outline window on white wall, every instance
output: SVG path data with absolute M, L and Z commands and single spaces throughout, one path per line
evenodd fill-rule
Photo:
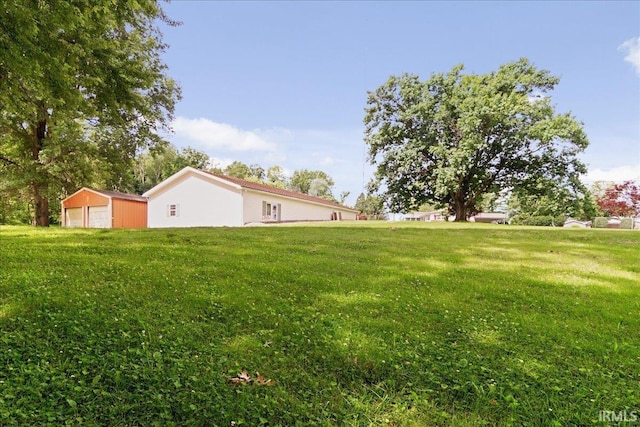
M 167 205 L 167 216 L 170 217 L 179 217 L 179 204 L 171 204 Z
M 262 219 L 263 221 L 272 219 L 271 218 L 271 204 L 265 201 L 262 201 Z
M 262 200 L 262 221 L 281 221 L 281 204 L 273 204 Z

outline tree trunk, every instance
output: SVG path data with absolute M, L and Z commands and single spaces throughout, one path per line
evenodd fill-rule
M 466 222 L 467 220 L 467 210 L 466 212 L 467 207 L 466 202 L 463 197 L 459 196 L 456 196 L 455 201 L 455 206 L 454 204 L 455 210 L 455 222 Z
M 34 226 L 49 227 L 49 215 L 48 184 L 47 180 L 39 170 L 36 170 L 36 177 L 31 185 L 32 191 L 34 210 Z M 47 114 L 43 104 L 44 116 L 45 118 L 37 122 L 31 146 L 31 155 L 35 168 L 41 168 L 40 161 L 40 153 L 44 146 L 44 142 L 47 135 Z
M 49 210 L 48 191 L 48 186 L 44 185 L 39 185 L 35 182 L 32 186 L 34 207 L 34 226 L 49 227 Z

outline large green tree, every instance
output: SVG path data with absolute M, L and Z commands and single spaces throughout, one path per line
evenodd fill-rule
M 143 193 L 171 176 L 187 166 L 203 170 L 207 169 L 209 162 L 209 156 L 204 152 L 188 147 L 179 151 L 176 147 L 170 144 L 164 144 L 151 150 L 145 151 L 137 156 L 133 170 L 133 182 L 131 190 L 137 193 Z
M 274 186 L 280 188 L 286 188 L 287 184 L 287 178 L 283 168 L 279 165 L 275 165 L 268 168 L 266 172 L 266 180 L 265 182 L 269 185 Z
M 32 199 L 35 225 L 49 225 L 49 201 L 58 198 L 61 190 L 71 190 L 79 184 L 88 182 L 97 171 L 105 172 L 110 183 L 117 183 L 117 176 L 131 166 L 132 160 L 139 149 L 157 144 L 161 141 L 159 132 L 167 130 L 179 91 L 174 81 L 166 76 L 166 68 L 159 56 L 165 48 L 158 26 L 159 21 L 172 25 L 156 0 L 130 0 L 126 2 L 114 2 L 110 0 L 17 0 L 3 3 L 0 19 L 0 163 L 10 185 L 29 188 Z
M 242 162 L 238 161 L 234 161 L 223 169 L 223 174 L 234 177 L 251 181 L 259 182 L 263 182 L 266 176 L 264 168 L 257 164 L 248 165 Z
M 333 179 L 325 172 L 318 170 L 299 169 L 294 171 L 290 178 L 288 183 L 289 189 L 302 193 L 324 198 L 330 200 L 334 201 L 336 200 L 332 193 L 332 189 L 335 183 Z
M 355 204 L 354 208 L 358 210 L 363 214 L 364 214 L 370 219 L 377 219 L 379 220 L 386 219 L 386 215 L 384 211 L 384 203 L 383 199 L 378 196 L 373 194 L 369 194 L 361 193 L 358 197 Z
M 435 74 L 423 82 L 415 75 L 391 76 L 385 84 L 369 94 L 365 119 L 365 136 L 371 161 L 377 167 L 373 187 L 384 192 L 388 206 L 393 212 L 406 211 L 426 202 L 447 207 L 457 221 L 463 221 L 477 210 L 483 195 L 515 188 L 524 191 L 537 185 L 544 179 L 562 186 L 575 181 L 578 175 L 585 172 L 585 166 L 575 157 L 589 145 L 581 124 L 569 114 L 557 114 L 548 95 L 560 80 L 547 71 L 536 69 L 526 58 L 500 67 L 497 71 L 481 75 L 463 73 L 463 66 L 456 66 L 449 73 Z
M 541 181 L 536 187 L 521 191 L 515 190 L 511 193 L 508 203 L 510 219 L 516 223 L 526 223 L 537 217 L 547 217 L 551 219 L 553 225 L 561 225 L 567 217 L 582 220 L 591 220 L 596 216 L 598 208 L 592 195 L 580 182 L 574 182 L 564 186 L 558 186 L 555 182 Z M 563 221 L 558 224 L 554 221 Z

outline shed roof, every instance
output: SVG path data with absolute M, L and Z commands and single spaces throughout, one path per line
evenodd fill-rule
M 111 198 L 113 198 L 143 202 L 147 202 L 147 198 L 139 195 L 119 192 L 106 190 L 91 190 Z
M 143 196 L 132 194 L 113 191 L 92 189 L 87 187 L 83 187 L 74 193 L 63 199 L 63 202 L 68 200 L 84 191 L 88 191 L 94 193 L 113 199 L 119 199 L 136 201 L 141 202 L 148 202 L 147 198 Z

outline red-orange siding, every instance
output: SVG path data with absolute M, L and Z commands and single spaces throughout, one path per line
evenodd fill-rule
M 147 228 L 147 203 L 143 202 L 113 198 L 112 203 L 112 228 Z
M 62 201 L 62 218 L 63 226 L 71 226 L 67 222 L 68 219 L 67 214 L 68 209 L 82 208 L 82 227 L 86 227 L 90 226 L 89 215 L 90 211 L 89 207 L 105 206 L 107 210 L 106 224 L 99 226 L 106 226 L 112 228 L 147 228 L 147 202 L 140 196 L 126 194 L 108 191 L 92 190 L 84 188 Z M 77 222 L 74 226 L 81 226 Z
M 109 198 L 105 196 L 89 191 L 85 189 L 63 201 L 63 208 L 69 208 L 89 206 L 106 206 L 109 202 Z

